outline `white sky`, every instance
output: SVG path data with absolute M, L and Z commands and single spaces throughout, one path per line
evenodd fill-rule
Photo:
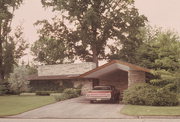
M 12 23 L 13 27 L 16 27 L 18 25 L 22 25 L 24 29 L 25 39 L 30 42 L 34 42 L 38 37 L 37 36 L 36 29 L 33 24 L 38 20 L 46 19 L 50 19 L 55 16 L 54 15 L 52 11 L 48 9 L 44 9 L 41 4 L 40 0 L 24 0 L 24 2 L 19 9 L 15 11 L 15 15 Z
M 174 31 L 178 31 L 180 34 L 180 13 L 179 15 L 180 9 L 180 0 L 134 0 L 136 1 L 135 4 L 137 8 L 138 8 L 140 13 L 146 15 L 144 16 L 148 17 L 149 23 L 153 26 L 163 27 L 165 29 L 174 29 Z
M 180 0 L 135 0 L 135 5 L 139 10 L 140 14 L 143 14 L 148 18 L 150 25 L 155 26 L 161 27 L 165 29 L 172 29 L 180 33 L 180 13 L 179 15 L 180 9 Z M 33 43 L 38 38 L 36 32 L 37 32 L 35 27 L 33 25 L 37 20 L 48 19 L 54 17 L 54 13 L 51 12 L 51 10 L 42 8 L 42 6 L 40 0 L 25 0 L 23 5 L 15 12 L 15 16 L 12 24 L 14 28 L 15 27 L 21 24 L 24 28 L 25 35 L 24 33 L 25 38 L 29 43 Z M 30 61 L 32 57 L 31 57 L 29 53 Z

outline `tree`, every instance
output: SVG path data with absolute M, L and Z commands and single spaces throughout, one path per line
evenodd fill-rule
M 180 38 L 176 33 L 169 30 L 167 31 L 163 31 L 159 29 L 153 29 L 149 31 L 152 31 L 153 33 L 146 35 L 147 33 L 143 36 L 146 37 L 144 42 L 139 48 L 136 52 L 136 61 L 138 65 L 149 68 L 155 70 L 151 73 L 155 76 L 151 79 L 150 83 L 154 85 L 158 86 L 162 88 L 168 89 L 171 91 L 176 91 L 180 92 L 180 66 Z
M 28 70 L 25 66 L 19 67 L 17 67 L 15 66 L 13 73 L 10 74 L 10 76 L 8 80 L 10 87 L 11 90 L 17 93 L 23 92 L 24 91 L 28 91 L 28 87 L 29 81 L 26 80 L 26 78 L 28 75 Z
M 174 72 L 170 72 L 165 70 L 156 70 L 152 72 L 155 77 L 150 81 L 151 84 L 157 86 L 162 87 L 160 88 L 168 89 L 168 90 L 173 92 L 180 93 L 180 72 L 179 70 Z
M 113 59 L 120 60 L 118 59 L 126 61 L 130 63 L 137 64 L 141 63 L 142 67 L 144 65 L 152 65 L 151 60 L 139 60 L 139 57 L 137 55 L 141 54 L 151 56 L 149 57 L 156 58 L 154 55 L 155 54 L 152 49 L 152 53 L 151 51 L 148 46 L 149 46 L 148 44 L 152 42 L 157 36 L 160 31 L 160 29 L 158 28 L 152 28 L 151 26 L 147 25 L 145 27 L 141 27 L 137 30 L 140 31 L 133 36 L 136 38 L 133 38 L 137 40 L 135 41 L 131 40 L 126 41 L 126 44 L 122 45 L 120 43 L 116 44 L 121 46 L 121 48 L 120 48 L 117 46 L 110 46 L 110 50 L 109 59 L 111 60 Z M 147 61 L 148 62 L 143 62 L 143 61 Z M 130 35 L 133 35 L 133 31 L 132 34 Z M 149 51 L 146 50 L 149 49 Z M 136 51 L 138 50 L 139 52 Z M 151 53 L 150 55 L 148 54 Z M 141 50 L 140 48 L 141 46 Z M 146 58 L 145 56 L 144 58 Z M 144 51 L 145 50 L 147 51 Z
M 138 10 L 134 6 L 134 0 L 42 0 L 42 3 L 46 8 L 51 6 L 55 9 L 53 10 L 62 12 L 63 18 L 64 21 L 59 22 L 66 22 L 74 24 L 74 29 L 69 29 L 64 23 L 63 26 L 66 26 L 69 31 L 67 31 L 68 37 L 69 37 L 68 42 L 71 42 L 73 48 L 76 56 L 77 56 L 82 60 L 95 62 L 98 67 L 98 59 L 105 59 L 107 56 L 105 52 L 105 49 L 107 46 L 108 41 L 113 40 L 120 41 L 123 46 L 125 46 L 129 43 L 134 44 L 138 45 L 140 41 L 136 39 L 135 35 L 139 32 L 138 28 L 144 26 L 146 19 L 143 15 L 139 15 Z
M 180 67 L 180 45 L 180 40 L 179 36 L 175 33 L 171 31 L 165 31 L 159 30 L 154 36 L 150 36 L 153 38 L 150 38 L 142 44 L 136 52 L 136 61 L 138 65 L 146 67 L 152 69 L 156 70 L 160 69 L 170 71 L 170 72 L 177 71 Z
M 34 55 L 35 56 L 36 56 L 35 60 L 47 64 L 55 64 L 64 63 L 66 58 L 66 61 L 74 59 L 73 58 L 73 54 L 72 45 L 69 41 L 68 32 L 69 34 L 69 32 L 65 25 L 61 22 L 59 22 L 60 20 L 56 17 L 54 18 L 53 19 L 53 24 L 50 23 L 46 20 L 36 22 L 35 25 L 39 25 L 44 27 L 40 29 L 39 28 L 38 34 L 39 32 L 39 39 L 32 45 L 31 49 Z
M 14 10 L 18 8 L 22 2 L 22 0 L 1 0 L 0 3 L 0 83 L 4 78 L 4 73 L 3 58 L 4 60 L 3 53 L 3 47 L 4 43 L 7 43 L 8 35 L 10 33 L 11 29 L 11 23 L 13 16 L 13 14 Z
M 28 85 L 29 85 L 29 81 L 27 79 L 28 76 L 32 74 L 36 73 L 37 70 L 32 67 L 23 65 L 21 66 L 14 66 L 14 69 L 12 73 L 10 73 L 10 77 L 8 78 L 8 82 L 10 86 L 10 90 L 16 93 L 25 92 L 29 91 L 30 89 Z
M 7 40 L 3 44 L 3 68 L 4 78 L 6 79 L 8 78 L 10 73 L 13 71 L 13 67 L 15 67 L 12 65 L 18 65 L 18 62 L 21 57 L 27 54 L 24 51 L 28 48 L 28 44 L 27 43 L 24 39 L 23 37 L 23 33 L 22 30 L 23 30 L 21 26 L 18 26 L 15 31 L 14 34 L 8 36 Z

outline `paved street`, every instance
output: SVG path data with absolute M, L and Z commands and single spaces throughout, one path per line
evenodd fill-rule
M 178 119 L 0 119 L 0 122 L 179 122 L 180 120 Z
M 90 104 L 89 101 L 85 100 L 84 97 L 80 97 L 78 98 L 72 99 L 60 102 L 42 107 L 34 110 L 30 111 L 14 116 L 10 117 L 11 118 L 31 119 L 69 119 L 76 119 L 74 118 L 81 119 L 89 119 L 87 118 L 94 119 L 107 119 L 112 118 L 119 119 L 129 119 L 136 118 L 138 117 L 128 116 L 120 114 L 120 111 L 123 106 L 124 105 L 118 104 L 100 103 L 98 103 Z

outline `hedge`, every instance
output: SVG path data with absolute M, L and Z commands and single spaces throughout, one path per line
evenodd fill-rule
M 54 97 L 56 101 L 60 101 L 68 99 L 73 98 L 80 96 L 81 92 L 81 90 L 80 89 L 68 88 L 69 89 L 65 89 L 62 94 L 58 95 L 54 95 Z
M 123 102 L 124 104 L 141 105 L 159 106 L 173 106 L 178 105 L 178 99 L 177 94 L 172 92 L 167 89 L 163 88 L 159 88 L 145 83 L 138 83 L 140 84 L 135 84 L 135 85 L 131 87 L 126 90 L 125 91 L 123 95 Z

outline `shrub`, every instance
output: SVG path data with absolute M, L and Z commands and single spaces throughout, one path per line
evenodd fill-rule
M 68 99 L 73 98 L 80 96 L 81 92 L 81 90 L 80 89 L 68 88 L 64 90 L 62 94 L 58 95 L 53 95 L 56 101 L 60 101 Z
M 81 91 L 82 90 L 72 88 L 68 88 L 66 89 L 62 92 L 68 95 L 69 95 L 70 98 L 78 97 L 80 95 Z
M 29 86 L 31 87 L 31 91 L 33 92 L 38 91 L 50 91 L 63 92 L 64 88 L 64 87 L 59 85 L 59 82 L 45 81 L 44 80 L 42 84 L 42 81 L 37 81 L 35 82 L 30 82 Z
M 138 83 L 140 84 L 136 84 L 125 91 L 123 95 L 123 103 L 128 104 L 139 105 L 143 105 L 160 106 L 170 106 L 177 105 L 178 103 L 178 99 L 176 94 L 171 92 L 167 89 L 163 88 L 159 88 L 145 83 Z
M 4 94 L 8 93 L 9 89 L 8 88 L 8 84 L 4 82 L 2 83 L 0 83 L 0 95 L 4 95 Z
M 70 98 L 70 96 L 64 93 L 59 94 L 61 95 L 54 95 L 55 100 L 58 101 L 62 101 Z
M 35 96 L 37 94 L 35 93 L 20 93 L 20 96 Z
M 55 93 L 55 91 L 36 91 L 36 95 L 43 96 L 48 96 L 52 93 Z
M 54 96 L 61 95 L 63 93 L 51 93 L 50 96 Z
M 29 74 L 29 70 L 26 66 L 22 65 L 24 66 L 18 66 L 20 67 L 14 66 L 14 68 L 13 73 L 10 73 L 10 75 L 8 79 L 9 84 L 10 86 L 10 90 L 13 92 L 18 93 L 16 94 L 23 92 L 29 92 L 30 88 L 29 87 L 29 80 L 28 82 L 27 77 Z

